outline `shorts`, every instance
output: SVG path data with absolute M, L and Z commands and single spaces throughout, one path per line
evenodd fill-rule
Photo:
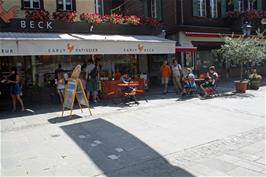
M 60 94 L 64 95 L 64 89 L 57 89 L 57 92 Z
M 197 85 L 188 83 L 184 85 L 184 88 L 187 89 L 196 89 L 196 86 Z
M 99 90 L 98 89 L 98 84 L 97 79 L 89 79 L 87 83 L 87 91 L 91 92 Z
M 19 84 L 15 84 L 15 85 L 10 87 L 10 94 L 13 95 L 17 96 L 21 95 L 22 91 L 21 90 L 21 86 L 20 88 Z
M 169 80 L 169 78 L 167 77 L 163 77 L 162 76 L 161 81 L 163 85 L 168 84 Z
M 208 82 L 206 82 L 201 85 L 205 88 L 212 87 L 216 86 L 215 85 L 207 81 Z

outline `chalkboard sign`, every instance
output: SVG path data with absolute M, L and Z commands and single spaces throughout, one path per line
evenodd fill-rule
M 86 97 L 86 94 L 85 94 L 83 86 L 80 80 L 79 79 L 77 86 L 76 96 L 78 101 L 80 105 L 87 106 L 88 106 L 88 101 Z
M 73 109 L 73 107 L 75 96 L 77 81 L 75 80 L 69 80 L 66 87 L 65 94 L 64 103 L 64 107 L 68 108 L 69 109 Z

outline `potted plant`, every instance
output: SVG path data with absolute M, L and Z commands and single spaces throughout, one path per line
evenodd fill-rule
M 239 93 L 245 93 L 248 85 L 248 79 L 243 77 L 244 69 L 244 65 L 251 63 L 255 64 L 261 61 L 265 56 L 266 50 L 265 52 L 266 44 L 266 43 L 261 34 L 256 35 L 258 36 L 250 37 L 246 37 L 242 36 L 238 38 L 234 38 L 234 36 L 230 37 L 226 37 L 225 42 L 225 43 L 218 51 L 221 55 L 226 61 L 227 62 L 237 64 L 240 66 L 240 80 L 236 81 L 235 80 L 236 92 Z
M 249 88 L 252 89 L 257 90 L 259 89 L 262 78 L 262 76 L 258 74 L 257 73 L 256 69 L 254 69 L 252 73 L 252 74 L 249 75 Z

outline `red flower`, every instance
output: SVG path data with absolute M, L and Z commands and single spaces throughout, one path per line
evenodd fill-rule
M 50 13 L 48 11 L 42 10 L 34 10 L 30 11 L 28 10 L 26 11 L 25 12 L 25 16 L 28 20 L 29 19 L 37 21 L 45 21 L 50 20 Z
M 53 12 L 53 19 L 55 20 L 67 22 L 74 22 L 77 15 L 78 14 L 74 11 L 75 12 L 67 12 L 63 11 L 61 12 Z
M 98 24 L 102 23 L 102 21 L 103 21 L 101 16 L 98 14 L 86 13 L 82 13 L 80 16 L 80 20 L 83 21 L 85 21 L 89 23 Z

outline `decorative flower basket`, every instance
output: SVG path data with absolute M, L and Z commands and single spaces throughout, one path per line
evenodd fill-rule
M 77 13 L 75 11 L 71 12 L 65 12 L 61 11 L 63 12 L 55 12 L 51 15 L 53 15 L 53 19 L 58 21 L 69 22 L 74 22 L 77 15 Z
M 50 13 L 48 11 L 42 10 L 31 10 L 33 11 L 28 10 L 26 12 L 25 10 L 25 15 L 26 19 L 34 20 L 35 21 L 46 21 L 50 20 Z
M 99 24 L 103 22 L 102 17 L 98 14 L 87 13 L 84 13 L 80 14 L 80 20 L 84 22 L 95 24 Z

